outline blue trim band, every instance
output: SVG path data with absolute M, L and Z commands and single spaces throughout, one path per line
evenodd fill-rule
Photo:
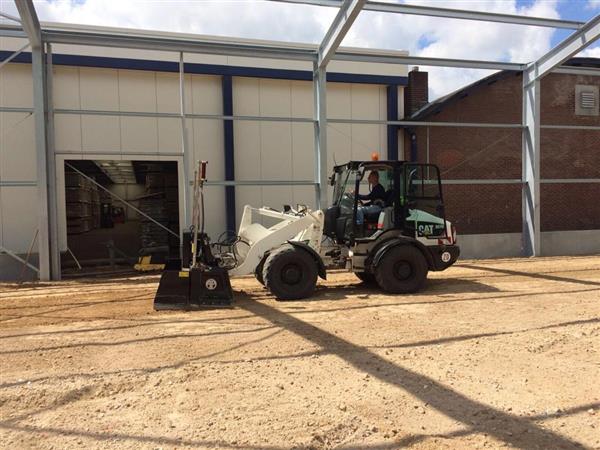
M 144 70 L 166 72 L 179 72 L 179 66 L 178 62 L 161 61 L 105 57 L 58 54 L 52 54 L 52 64 L 85 67 L 94 67 L 135 70 Z M 185 69 L 186 73 L 196 74 L 237 76 L 308 81 L 312 81 L 312 72 L 307 70 L 297 70 L 262 68 L 208 64 L 185 63 Z M 396 76 L 338 73 L 332 72 L 327 74 L 327 81 L 331 82 L 394 85 L 407 85 L 409 78 L 402 76 Z M 14 58 L 12 62 L 23 63 L 31 63 L 31 53 L 25 51 Z M 9 51 L 0 51 L 0 62 L 9 57 L 13 53 Z
M 398 120 L 398 85 L 389 85 L 387 88 L 387 120 L 392 121 Z M 394 125 L 387 125 L 387 160 L 398 160 L 398 126 Z
M 235 180 L 234 128 L 234 121 L 230 120 L 223 121 L 224 137 L 224 147 L 225 181 L 231 181 Z M 237 231 L 236 216 L 236 203 L 235 186 L 225 186 L 225 193 L 226 219 L 227 230 Z M 223 75 L 222 80 L 222 90 L 223 114 L 229 116 L 233 116 L 233 87 L 232 76 L 228 75 Z

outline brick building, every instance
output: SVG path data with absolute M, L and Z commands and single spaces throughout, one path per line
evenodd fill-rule
M 499 72 L 430 103 L 427 102 L 427 73 L 414 70 L 409 73 L 409 83 L 405 91 L 406 118 L 411 121 L 436 122 L 513 124 L 507 128 L 416 126 L 405 131 L 405 148 L 410 150 L 410 158 L 422 162 L 428 161 L 438 165 L 446 184 L 444 188 L 447 217 L 455 223 L 460 235 L 499 234 L 520 233 L 522 228 L 521 188 L 522 132 L 519 126 L 522 122 L 522 72 L 505 71 Z M 541 222 L 542 232 L 558 232 L 580 230 L 600 230 L 600 131 L 596 129 L 581 129 L 567 128 L 574 126 L 600 126 L 598 111 L 598 93 L 600 82 L 599 76 L 552 73 L 543 79 L 541 86 Z M 600 68 L 600 59 L 588 58 L 574 58 L 566 64 L 573 66 Z M 460 180 L 498 180 L 491 184 L 460 184 Z M 499 251 L 499 256 L 509 256 L 513 251 Z M 549 249 L 549 253 L 561 252 Z M 593 179 L 588 182 L 581 179 Z

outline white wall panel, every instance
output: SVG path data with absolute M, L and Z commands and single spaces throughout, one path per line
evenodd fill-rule
M 225 195 L 225 190 L 223 187 L 215 186 L 205 186 L 205 212 L 206 216 L 205 227 L 206 231 L 214 242 L 226 228 Z
M 159 153 L 182 153 L 183 151 L 182 147 L 181 124 L 181 120 L 178 118 L 158 118 L 158 149 Z M 189 128 L 188 130 L 189 137 L 187 138 L 191 140 L 191 134 Z
M 3 106 L 33 108 L 33 91 L 31 65 L 27 64 L 10 63 L 0 69 L 0 105 Z
M 156 72 L 156 85 L 157 107 L 157 112 L 170 113 L 180 113 L 179 79 L 179 74 L 175 73 Z
M 351 85 L 340 83 L 327 83 L 327 118 L 340 118 L 347 119 L 352 118 L 352 90 Z
M 262 178 L 268 180 L 288 180 L 292 179 L 292 141 L 291 124 L 284 122 L 263 122 L 260 124 L 261 130 L 261 160 L 262 166 L 261 170 Z
M 222 105 L 222 99 L 221 76 L 196 75 L 191 75 L 191 86 L 192 108 L 185 111 L 197 114 L 222 114 L 223 110 Z
M 356 160 L 361 160 L 363 159 L 370 160 L 373 152 L 380 153 L 381 159 L 385 159 L 385 155 L 387 154 L 387 150 L 380 141 L 380 125 L 360 124 L 351 124 L 352 132 L 351 159 Z
M 235 168 L 235 178 L 241 180 L 257 180 L 261 178 L 261 137 L 260 122 L 239 121 L 234 124 Z
M 155 72 L 136 70 L 118 70 L 118 77 L 119 106 L 121 111 L 152 112 L 156 112 L 157 108 L 157 102 Z
M 314 136 L 314 125 L 311 123 L 292 123 L 291 128 L 292 138 L 291 142 L 292 146 L 292 179 L 297 180 L 312 180 L 316 177 L 314 171 L 315 165 Z
M 331 170 L 334 165 L 334 159 L 337 164 L 342 164 L 352 158 L 352 125 L 344 123 L 328 123 L 327 131 L 328 153 L 328 169 Z
M 233 80 L 233 97 L 234 115 L 260 115 L 259 79 L 255 78 L 235 77 Z
M 351 84 L 351 110 L 353 119 L 380 119 L 380 99 L 380 87 L 376 85 L 355 84 Z
M 16 187 L 9 187 L 3 186 L 0 191 L 0 205 L 3 213 L 2 217 L 3 239 L 2 245 L 16 253 L 26 253 L 37 227 L 37 206 L 38 202 L 37 195 L 37 187 L 22 186 Z
M 115 111 L 119 111 L 119 100 L 118 71 L 114 69 L 93 68 L 81 67 L 80 72 L 81 107 L 85 109 Z
M 300 81 L 291 81 L 291 116 L 293 117 L 312 118 L 314 114 L 313 86 L 312 82 Z
M 55 149 L 57 152 L 72 151 L 82 152 L 82 131 L 81 116 L 79 115 L 55 114 L 54 118 L 55 134 Z
M 6 113 L 0 113 L 0 121 L 2 124 L 0 128 L 0 180 L 5 181 L 29 181 L 36 180 L 37 176 L 36 170 L 37 164 L 35 148 L 34 117 L 31 113 Z
M 309 208 L 314 209 L 315 207 L 315 188 L 312 186 L 294 186 L 292 190 L 292 198 L 290 202 L 294 208 L 299 204 L 303 204 L 308 206 Z
M 101 153 L 114 152 L 120 152 L 121 148 L 120 141 L 120 117 L 83 115 L 81 118 L 82 126 L 82 147 L 83 152 L 97 152 Z
M 128 117 L 124 116 L 120 118 L 121 138 L 121 145 L 123 153 L 134 152 L 157 153 L 158 149 L 158 136 L 157 119 L 153 117 Z
M 209 162 L 208 169 L 208 176 L 210 180 L 224 180 L 224 174 L 223 128 L 222 121 L 201 119 L 188 119 L 187 123 L 190 129 L 192 139 L 189 140 L 193 146 L 193 156 L 192 167 L 190 167 L 190 179 L 193 179 L 194 170 L 197 166 L 198 161 L 205 160 Z
M 59 66 L 53 65 L 53 97 L 54 107 L 58 109 L 81 109 L 80 90 L 79 67 Z
M 291 83 L 289 80 L 259 79 L 259 94 L 260 114 L 264 116 L 289 117 L 291 116 Z

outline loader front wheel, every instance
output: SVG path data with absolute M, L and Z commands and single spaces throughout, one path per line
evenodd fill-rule
M 427 278 L 428 268 L 426 260 L 420 250 L 411 245 L 402 245 L 390 249 L 384 254 L 375 271 L 375 278 L 380 287 L 386 292 L 395 294 L 416 292 L 423 286 Z
M 314 291 L 316 284 L 318 272 L 317 264 L 313 257 L 306 251 L 288 244 L 285 244 L 271 253 L 265 262 L 263 270 L 263 278 L 265 285 L 278 300 L 293 300 L 306 298 L 310 296 Z

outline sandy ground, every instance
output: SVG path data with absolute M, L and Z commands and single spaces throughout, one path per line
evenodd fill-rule
M 282 448 L 433 449 L 502 448 L 600 448 L 600 257 L 484 261 L 465 261 L 445 272 L 431 274 L 426 290 L 415 296 L 388 296 L 359 283 L 352 274 L 333 273 L 310 301 L 275 302 L 253 278 L 234 280 L 236 308 L 193 312 L 154 312 L 151 307 L 158 276 L 123 279 L 76 280 L 50 284 L 0 285 L 0 447 L 7 449 L 143 449 L 203 448 L 276 449 Z

